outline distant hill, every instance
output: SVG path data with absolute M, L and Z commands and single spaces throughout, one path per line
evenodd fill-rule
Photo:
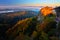
M 6 23 L 4 24 L 8 23 L 6 24 L 10 23 L 9 24 L 14 21 L 15 22 L 19 20 L 20 20 L 31 17 L 36 16 L 35 14 L 37 13 L 33 11 L 21 11 L 19 12 L 7 13 L 2 14 L 1 12 L 0 16 L 0 20 L 1 18 L 0 23 Z

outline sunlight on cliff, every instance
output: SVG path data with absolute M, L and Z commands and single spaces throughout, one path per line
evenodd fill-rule
M 41 11 L 42 15 L 45 16 L 46 16 L 52 13 L 53 8 L 51 7 L 47 7 L 49 6 L 42 8 Z

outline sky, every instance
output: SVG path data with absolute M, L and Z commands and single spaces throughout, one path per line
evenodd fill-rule
M 60 6 L 60 0 L 0 0 L 0 6 Z

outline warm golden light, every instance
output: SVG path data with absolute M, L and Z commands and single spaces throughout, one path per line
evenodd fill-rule
M 49 6 L 42 8 L 41 11 L 42 15 L 45 16 L 46 16 L 52 13 L 53 8 L 51 7 L 47 7 Z

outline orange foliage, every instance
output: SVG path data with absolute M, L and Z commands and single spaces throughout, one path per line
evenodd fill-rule
M 21 30 L 24 31 L 28 26 L 28 22 L 31 23 L 29 22 L 33 19 L 27 18 L 26 19 L 19 21 L 11 28 L 10 27 L 6 33 L 11 33 L 11 32 L 16 30 L 17 28 L 20 32 Z
M 52 7 L 45 7 L 41 9 L 41 12 L 43 16 L 45 16 L 51 14 L 53 9 Z

